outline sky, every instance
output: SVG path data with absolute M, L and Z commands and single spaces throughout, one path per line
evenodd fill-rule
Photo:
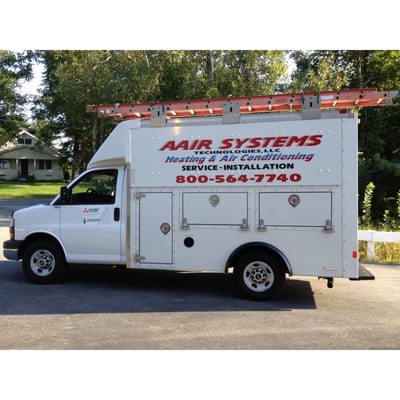
M 43 68 L 44 67 L 40 64 L 35 64 L 33 67 L 33 71 L 34 77 L 31 81 L 27 82 L 24 83 L 21 88 L 21 92 L 25 94 L 32 95 L 38 94 L 37 93 L 38 89 L 41 83 Z
M 2 3 L 1 14 L 9 18 L 3 18 L 0 27 L 0 48 L 15 51 L 31 49 L 226 49 L 389 49 L 398 49 L 398 13 L 389 13 L 385 7 L 371 7 L 363 3 L 337 0 L 333 3 L 322 3 L 318 0 L 308 0 L 302 1 L 286 0 L 284 4 L 254 0 L 248 3 L 204 0 L 200 3 L 189 3 L 184 0 L 169 0 L 168 4 L 156 2 L 151 4 L 121 0 L 117 3 L 104 5 L 93 0 L 72 0 L 62 3 L 50 3 L 46 0 L 19 0 L 17 14 L 14 2 Z M 22 90 L 29 94 L 35 94 L 40 81 L 40 69 L 33 80 L 24 84 Z
M 325 49 L 398 48 L 397 32 L 398 14 L 373 2 L 353 2 L 346 0 L 324 3 L 319 0 L 287 0 L 283 2 L 267 2 L 263 0 L 254 0 L 250 2 L 214 1 L 188 2 L 184 0 L 170 0 L 166 2 L 134 2 L 130 0 L 120 0 L 115 3 L 104 3 L 92 0 L 71 0 L 67 2 L 49 2 L 45 0 L 20 0 L 17 7 L 14 2 L 4 2 L 1 7 L 0 48 L 5 49 L 208 49 Z
M 24 82 L 21 86 L 19 90 L 20 93 L 24 95 L 28 95 L 29 97 L 27 98 L 31 99 L 37 94 L 41 84 L 42 74 L 43 70 L 43 66 L 39 64 L 35 64 L 33 67 L 33 75 L 34 75 L 32 80 Z M 24 108 L 25 113 L 29 119 L 31 115 L 30 109 L 29 111 L 30 106 L 28 103 Z

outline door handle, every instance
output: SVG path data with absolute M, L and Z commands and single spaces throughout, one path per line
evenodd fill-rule
M 116 207 L 118 208 L 114 208 L 114 221 L 119 221 L 120 219 L 120 208 Z

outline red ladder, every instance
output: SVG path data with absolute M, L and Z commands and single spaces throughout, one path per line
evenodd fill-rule
M 309 92 L 305 93 L 265 95 L 246 97 L 233 97 L 197 100 L 162 102 L 132 103 L 100 105 L 87 105 L 86 112 L 96 112 L 98 117 L 113 117 L 118 120 L 133 119 L 149 119 L 152 115 L 152 108 L 161 107 L 165 115 L 169 118 L 214 115 L 222 115 L 227 104 L 240 104 L 240 113 L 256 113 L 299 110 L 313 108 L 326 109 L 377 106 L 392 104 L 392 99 L 399 97 L 399 91 L 378 92 L 372 88 L 365 89 L 354 89 L 335 91 Z

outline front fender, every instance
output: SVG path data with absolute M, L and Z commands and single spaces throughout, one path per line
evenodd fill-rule
M 45 231 L 47 232 L 35 232 L 28 235 L 22 242 L 19 247 L 18 254 L 18 259 L 22 259 L 24 251 L 28 245 L 34 241 L 41 240 L 48 240 L 58 245 L 64 254 L 64 257 L 66 254 L 65 249 L 62 243 L 56 235 L 52 234 L 52 232 Z

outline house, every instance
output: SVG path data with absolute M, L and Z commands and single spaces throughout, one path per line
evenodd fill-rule
M 41 181 L 50 180 L 62 180 L 62 170 L 59 162 L 61 155 L 54 149 L 50 147 L 40 140 L 34 135 L 23 129 L 18 134 L 16 138 L 0 146 L 0 180 L 25 180 L 25 179 Z

